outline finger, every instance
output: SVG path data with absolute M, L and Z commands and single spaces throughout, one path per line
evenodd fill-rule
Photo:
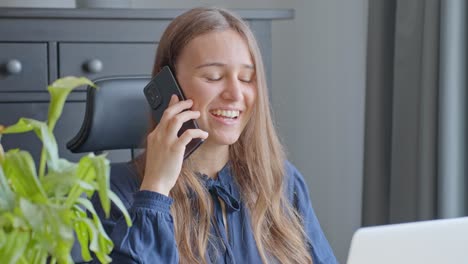
M 191 108 L 193 104 L 193 101 L 189 99 L 188 100 L 180 101 L 175 103 L 167 108 L 164 112 L 162 117 L 161 118 L 161 122 L 164 120 L 168 120 L 172 118 L 174 116 L 178 114 L 183 111 Z
M 180 136 L 178 141 L 176 143 L 177 146 L 182 148 L 183 147 L 184 148 L 189 144 L 191 140 L 195 138 L 199 138 L 204 139 L 204 140 L 208 138 L 208 134 L 207 132 L 200 129 L 188 129 Z
M 167 127 L 167 130 L 170 135 L 174 135 L 177 136 L 179 130 L 180 130 L 184 123 L 190 120 L 196 119 L 200 117 L 200 112 L 198 111 L 185 111 L 183 112 L 178 114 L 173 117 L 170 121 Z
M 169 107 L 170 106 L 180 101 L 179 100 L 179 99 L 177 95 L 175 94 L 173 94 L 170 99 L 169 103 Z

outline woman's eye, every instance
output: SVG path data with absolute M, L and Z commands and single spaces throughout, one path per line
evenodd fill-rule
M 206 76 L 205 78 L 209 81 L 218 81 L 222 79 L 222 77 L 218 76 Z
M 250 78 L 239 78 L 240 81 L 246 83 L 251 83 L 252 82 L 252 78 L 248 77 Z

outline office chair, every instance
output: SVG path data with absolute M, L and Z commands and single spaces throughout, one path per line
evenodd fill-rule
M 76 153 L 92 152 L 98 154 L 110 150 L 128 149 L 132 153 L 131 157 L 134 158 L 136 152 L 140 148 L 148 129 L 150 114 L 150 107 L 143 93 L 143 89 L 150 80 L 151 76 L 119 76 L 97 79 L 93 81 L 99 88 L 87 87 L 87 93 L 85 115 L 81 128 L 75 137 L 74 137 L 67 143 L 67 147 L 71 152 Z M 130 177 L 135 177 L 135 171 L 130 169 L 131 164 L 124 162 L 118 163 L 111 163 L 110 169 L 111 185 L 111 189 L 117 193 L 119 192 L 111 182 L 122 181 L 134 184 L 134 182 L 130 181 Z M 76 242 L 72 250 L 72 257 L 75 263 L 85 263 L 82 259 L 79 243 Z M 128 209 L 133 202 L 133 196 L 129 193 L 120 198 Z M 102 210 L 102 208 L 96 208 L 96 210 Z M 110 230 L 105 230 L 108 234 Z
M 150 80 L 150 76 L 118 76 L 98 79 L 93 81 L 99 88 L 87 87 L 86 111 L 84 119 L 80 130 L 76 136 L 67 143 L 67 148 L 74 153 L 92 152 L 99 153 L 106 150 L 129 149 L 133 150 L 141 147 L 142 141 L 148 129 L 150 108 L 143 94 L 143 89 Z

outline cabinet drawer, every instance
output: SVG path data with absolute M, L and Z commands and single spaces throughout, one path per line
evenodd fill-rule
M 61 77 L 70 75 L 79 76 L 85 76 L 90 79 L 94 79 L 105 76 L 122 75 L 148 75 L 151 73 L 156 49 L 156 44 L 152 43 L 131 43 L 127 44 L 121 43 L 61 43 L 59 46 L 59 74 Z
M 47 53 L 47 43 L 0 43 L 0 92 L 33 91 L 46 91 L 48 82 Z

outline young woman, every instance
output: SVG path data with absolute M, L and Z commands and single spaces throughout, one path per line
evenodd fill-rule
M 214 8 L 195 8 L 177 17 L 167 28 L 160 41 L 152 74 L 158 73 L 163 66 L 168 65 L 174 72 L 186 96 L 187 101 L 179 101 L 174 95 L 160 122 L 148 135 L 145 154 L 131 166 L 114 174 L 112 178 L 112 187 L 127 204 L 134 224 L 129 229 L 117 211 L 113 210 L 111 220 L 103 220 L 116 246 L 111 256 L 116 263 L 309 263 L 319 264 L 338 263 L 320 227 L 310 202 L 307 188 L 302 176 L 292 164 L 287 162 L 271 118 L 264 68 L 257 43 L 247 24 L 234 14 L 226 10 Z M 185 147 L 193 138 L 201 138 L 205 141 L 187 160 L 183 159 Z M 177 134 L 183 123 L 195 118 L 201 129 L 187 130 L 178 138 Z

